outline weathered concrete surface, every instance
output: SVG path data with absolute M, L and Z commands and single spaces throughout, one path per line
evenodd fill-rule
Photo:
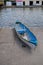
M 43 65 L 43 28 L 39 28 L 35 27 L 37 28 L 30 28 L 31 32 L 32 30 L 33 32 L 36 36 L 38 40 L 38 45 L 36 49 L 31 51 L 28 47 L 24 48 L 22 48 L 21 43 L 22 43 L 17 37 L 15 33 L 15 30 L 14 29 L 10 29 L 4 28 L 6 29 L 0 29 L 0 65 Z

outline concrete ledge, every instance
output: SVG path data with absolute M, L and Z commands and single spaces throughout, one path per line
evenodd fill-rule
M 34 5 L 32 6 L 2 6 L 2 8 L 32 8 L 43 7 L 42 5 L 38 6 Z
M 4 28 L 0 28 L 0 65 L 43 65 L 43 28 L 35 27 L 30 27 L 30 29 L 36 36 L 38 40 L 38 45 L 36 49 L 34 50 L 30 50 L 28 47 L 22 48 L 21 44 L 23 43 L 17 38 L 17 36 L 15 34 L 15 29 Z

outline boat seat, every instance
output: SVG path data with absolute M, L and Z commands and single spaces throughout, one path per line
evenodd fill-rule
M 16 31 L 20 34 L 24 34 L 26 31 L 26 29 L 21 29 Z

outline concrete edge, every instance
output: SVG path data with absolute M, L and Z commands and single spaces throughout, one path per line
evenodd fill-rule
M 3 6 L 0 8 L 32 8 L 43 7 L 42 5 L 38 6 L 34 5 L 35 6 Z

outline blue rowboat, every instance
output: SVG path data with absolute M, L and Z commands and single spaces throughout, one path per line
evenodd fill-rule
M 15 29 L 18 36 L 24 43 L 25 41 L 25 45 L 26 44 L 29 46 L 34 46 L 32 45 L 37 46 L 37 39 L 33 33 L 28 29 L 30 28 L 28 28 L 23 24 L 21 22 L 17 21 L 15 24 Z

